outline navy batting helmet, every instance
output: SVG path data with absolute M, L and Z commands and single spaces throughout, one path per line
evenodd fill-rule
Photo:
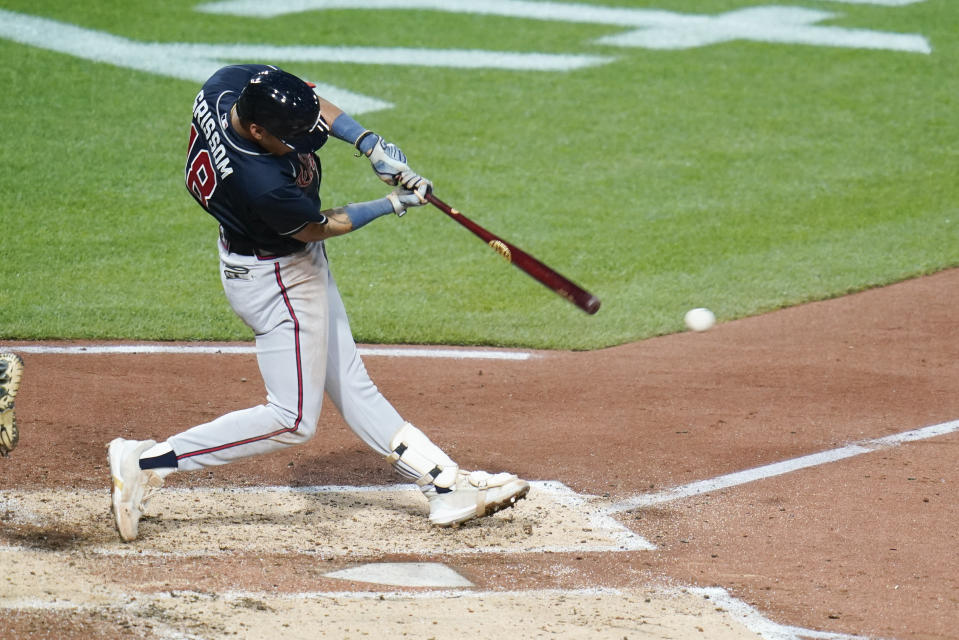
M 244 121 L 257 124 L 265 128 L 268 132 L 284 141 L 311 131 L 318 122 L 320 107 L 319 100 L 311 87 L 298 77 L 276 68 L 272 68 L 260 72 L 253 76 L 241 93 L 236 103 L 237 114 Z

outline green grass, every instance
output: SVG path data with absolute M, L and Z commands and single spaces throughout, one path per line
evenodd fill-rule
M 958 265 L 959 167 L 956 73 L 959 8 L 945 0 L 892 8 L 807 0 L 798 4 L 839 14 L 829 25 L 922 34 L 933 44 L 932 55 L 739 42 L 675 51 L 606 47 L 592 41 L 619 28 L 425 12 L 318 11 L 265 20 L 195 13 L 191 2 L 0 2 L 0 8 L 56 19 L 141 41 L 402 46 L 613 55 L 613 64 L 565 73 L 438 69 L 342 64 L 281 64 L 294 73 L 394 102 L 396 108 L 358 116 L 359 121 L 400 144 L 415 168 L 434 180 L 438 196 L 601 297 L 603 308 L 589 317 L 503 261 L 463 228 L 430 207 L 376 222 L 362 231 L 327 243 L 358 341 L 590 349 L 682 330 L 682 315 L 690 306 L 710 306 L 722 321 L 894 282 Z M 0 120 L 5 136 L 0 168 L 0 256 L 0 338 L 248 339 L 251 335 L 228 308 L 219 284 L 215 251 L 216 223 L 192 201 L 181 183 L 187 124 L 198 84 L 115 67 L 0 40 Z M 325 206 L 378 197 L 386 190 L 348 146 L 333 140 L 323 152 Z M 597 2 L 713 14 L 762 2 Z

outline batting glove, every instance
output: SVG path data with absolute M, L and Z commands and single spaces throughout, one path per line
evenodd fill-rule
M 431 181 L 421 176 L 410 170 L 401 173 L 398 177 L 398 184 L 407 190 L 415 194 L 420 200 L 419 204 L 426 204 L 427 200 L 426 196 L 431 192 L 433 186 Z
M 394 213 L 398 216 L 403 216 L 406 212 L 407 208 L 416 207 L 425 204 L 425 199 L 421 199 L 419 194 L 408 189 L 403 188 L 399 188 L 387 195 L 387 198 L 393 206 Z
M 391 185 L 398 185 L 398 175 L 411 169 L 406 163 L 407 158 L 400 148 L 392 143 L 388 143 L 380 137 L 368 154 L 373 170 L 381 180 Z

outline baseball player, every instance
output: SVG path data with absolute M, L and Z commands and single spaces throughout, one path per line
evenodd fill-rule
M 527 494 L 530 485 L 510 473 L 465 472 L 418 428 L 403 419 L 372 382 L 356 349 L 343 302 L 329 267 L 324 241 L 356 230 L 384 215 L 402 216 L 408 208 L 423 205 L 432 183 L 411 170 L 401 149 L 363 127 L 335 105 L 317 96 L 310 84 L 273 66 L 245 64 L 222 67 L 205 83 L 193 103 L 185 177 L 186 187 L 199 204 L 219 222 L 220 279 L 233 311 L 254 331 L 258 364 L 267 392 L 265 404 L 228 414 L 175 435 L 162 442 L 115 439 L 107 447 L 112 480 L 112 508 L 121 539 L 135 540 L 144 504 L 172 471 L 195 471 L 306 442 L 315 434 L 325 390 L 351 429 L 406 477 L 416 481 L 428 500 L 431 523 L 450 527 L 512 505 Z M 321 165 L 316 153 L 331 137 L 348 143 L 368 158 L 376 175 L 394 188 L 382 198 L 323 210 L 320 197 Z
M 15 399 L 21 380 L 24 367 L 22 358 L 14 353 L 6 352 L 0 354 L 0 456 L 5 457 L 17 446 L 19 439 L 19 431 L 16 423 L 15 408 Z

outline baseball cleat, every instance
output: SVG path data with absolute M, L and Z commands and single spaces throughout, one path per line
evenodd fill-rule
M 491 474 L 484 471 L 475 471 L 471 472 L 460 470 L 451 491 L 439 493 L 433 485 L 423 490 L 429 500 L 430 508 L 430 521 L 433 525 L 441 527 L 457 526 L 472 519 L 487 516 L 506 508 L 514 506 L 516 502 L 526 496 L 530 488 L 529 484 L 512 474 L 506 473 Z
M 116 527 L 122 540 L 128 542 L 137 539 L 138 524 L 146 503 L 156 490 L 163 486 L 163 479 L 152 470 L 141 470 L 139 466 L 139 457 L 146 450 L 156 444 L 153 440 L 139 441 L 116 438 L 108 445 L 108 458 L 112 479 L 112 506 Z
M 6 352 L 0 354 L 0 411 L 4 411 L 13 408 L 15 397 L 18 391 L 24 367 L 23 361 L 21 357 L 14 353 Z

